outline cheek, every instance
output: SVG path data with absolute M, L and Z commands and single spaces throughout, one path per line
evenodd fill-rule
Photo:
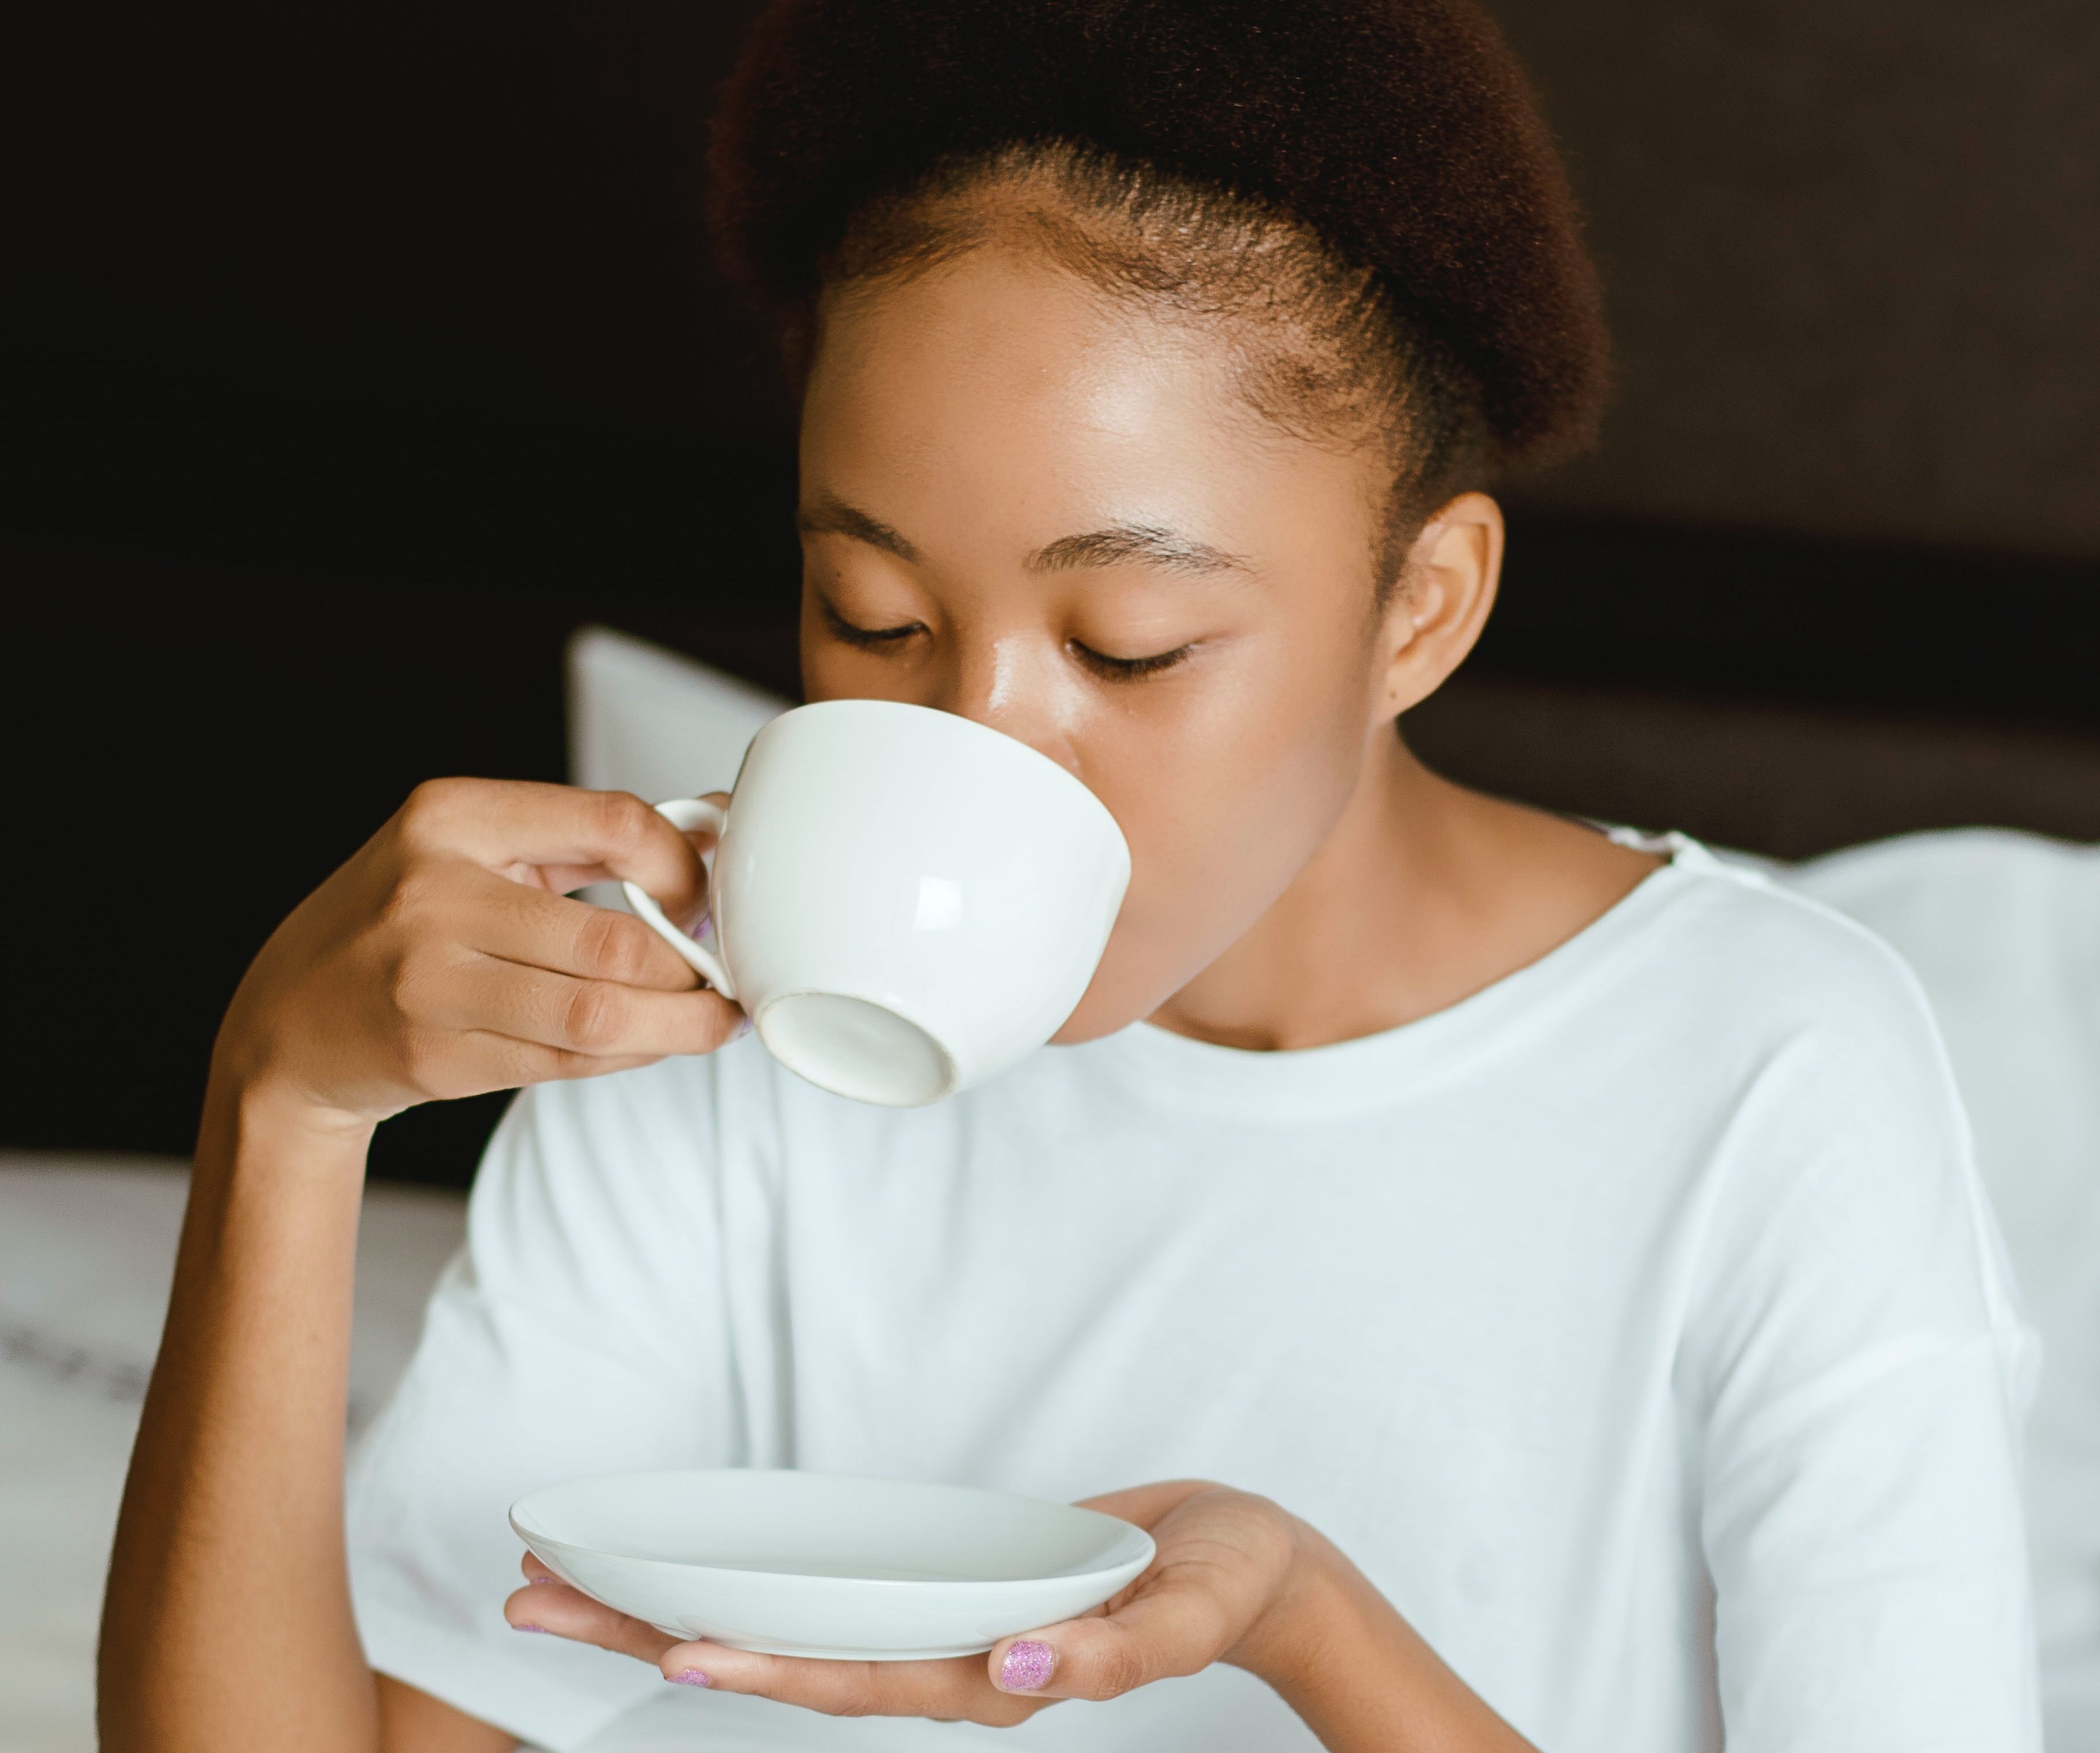
M 1171 698 L 1143 701 L 1092 727 L 1085 743 L 1088 777 L 1123 825 L 1132 845 L 1134 874 L 1111 955 L 1156 965 L 1156 978 L 1181 984 L 1253 923 L 1319 848 L 1358 782 L 1364 755 L 1369 696 L 1368 653 L 1296 642 L 1260 660 L 1226 667 Z

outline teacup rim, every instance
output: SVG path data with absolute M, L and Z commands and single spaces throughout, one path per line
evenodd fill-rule
M 1021 751 L 1086 797 L 1113 830 L 1128 858 L 1128 840 L 1112 811 L 1082 777 L 1027 741 L 968 716 L 915 703 L 867 696 L 845 696 L 802 703 L 770 719 L 752 738 L 753 744 L 776 727 L 799 716 L 843 711 L 872 711 L 880 716 L 906 714 L 922 722 L 929 718 L 946 721 L 944 729 L 956 726 L 965 738 L 991 738 L 1005 749 Z

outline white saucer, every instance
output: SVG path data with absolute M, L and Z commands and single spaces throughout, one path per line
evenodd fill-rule
M 1151 1563 L 1154 1543 L 1142 1529 L 1092 1510 L 964 1487 L 780 1470 L 721 1469 L 597 1475 L 549 1487 L 514 1504 L 509 1519 L 521 1539 L 551 1570 L 586 1594 L 674 1636 L 771 1654 L 856 1660 L 928 1659 L 982 1653 L 1003 1636 L 1071 1619 L 1113 1596 Z

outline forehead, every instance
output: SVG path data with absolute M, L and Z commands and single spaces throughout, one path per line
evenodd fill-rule
M 875 436 L 913 447 L 970 447 L 995 433 L 998 451 L 1069 437 L 1074 462 L 1142 444 L 1217 450 L 1244 417 L 1231 399 L 1224 338 L 1105 294 L 1049 265 L 1001 249 L 980 249 L 928 273 L 849 286 L 827 297 L 804 412 L 821 437 Z
M 1247 526 L 1308 517 L 1358 526 L 1375 495 L 1376 469 L 1362 459 L 1295 438 L 1255 415 L 1234 387 L 1242 363 L 1229 324 L 1107 295 L 1049 263 L 1002 249 L 985 247 L 916 277 L 861 284 L 828 295 L 805 396 L 802 444 L 805 487 L 863 504 L 871 496 L 915 501 L 926 518 L 982 519 L 996 509 L 1018 523 L 1090 528 L 1108 513 L 1129 519 Z

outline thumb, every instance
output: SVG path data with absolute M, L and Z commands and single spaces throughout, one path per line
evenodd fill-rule
M 1193 1578 L 1166 1573 L 1140 1597 L 1112 1614 L 1074 1619 L 999 1642 L 987 1659 L 993 1684 L 1002 1690 L 1035 1696 L 1104 1701 L 1161 1679 L 1196 1673 L 1217 1659 L 1231 1644 L 1229 1618 L 1216 1594 Z

